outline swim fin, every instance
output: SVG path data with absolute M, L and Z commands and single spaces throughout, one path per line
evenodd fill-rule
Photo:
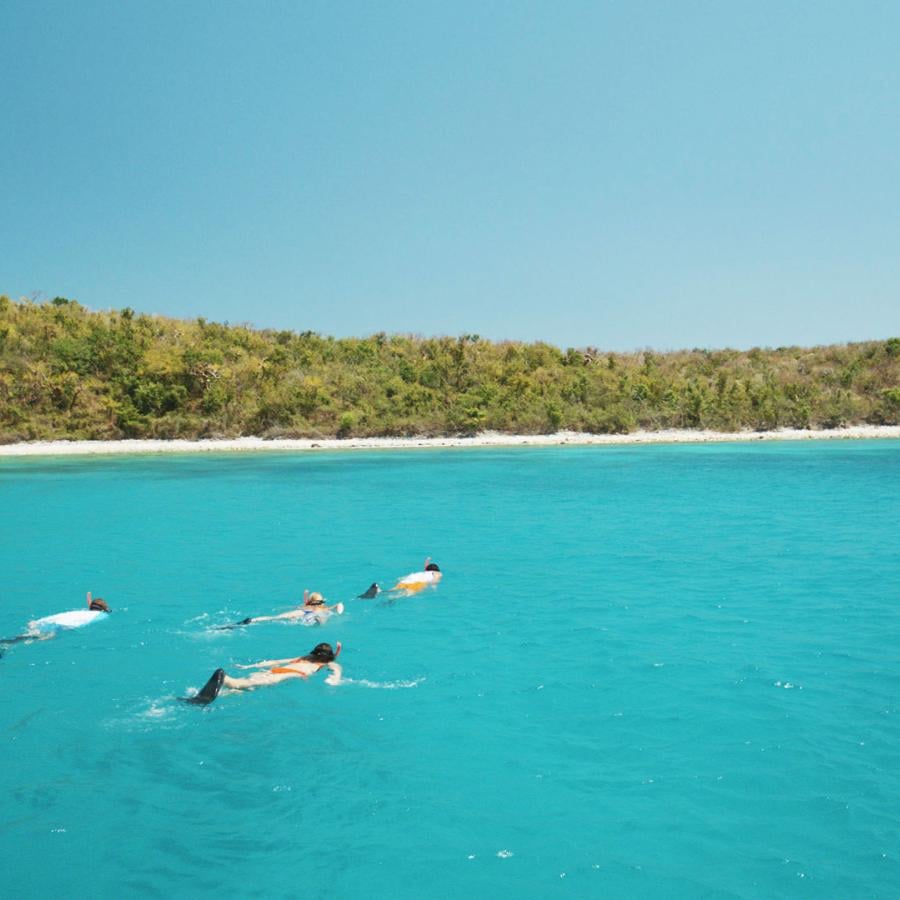
M 207 705 L 213 702 L 217 697 L 222 687 L 225 675 L 224 669 L 218 668 L 212 675 L 208 681 L 204 686 L 195 696 L 188 698 L 179 698 L 184 702 L 197 705 Z
M 377 583 L 373 583 L 366 591 L 359 595 L 357 599 L 374 599 L 381 590 Z
M 0 645 L 9 646 L 21 642 L 27 641 L 35 638 L 36 634 L 27 634 L 23 635 L 20 635 L 13 638 L 0 639 Z
M 251 624 L 253 620 L 252 617 L 248 617 L 240 621 L 220 626 L 215 626 L 214 630 L 231 630 L 242 626 Z
M 33 640 L 35 636 L 33 635 L 21 635 L 14 638 L 4 639 L 0 639 L 0 658 L 2 658 L 5 653 L 7 648 L 17 643 Z

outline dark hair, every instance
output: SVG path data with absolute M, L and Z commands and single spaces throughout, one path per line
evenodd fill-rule
M 438 565 L 434 563 L 430 563 L 425 567 L 425 571 L 433 571 L 440 572 L 440 569 Z
M 106 613 L 110 613 L 110 609 L 106 603 L 102 598 L 95 598 L 90 601 L 89 609 L 92 611 L 102 611 Z
M 325 664 L 335 660 L 335 654 L 333 649 L 329 643 L 320 643 L 314 647 L 310 653 L 300 658 L 301 660 L 316 663 Z

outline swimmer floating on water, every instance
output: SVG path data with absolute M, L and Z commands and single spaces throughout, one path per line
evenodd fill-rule
M 305 680 L 326 666 L 331 671 L 325 680 L 328 685 L 340 685 L 342 678 L 342 668 L 335 660 L 341 651 L 341 643 L 337 642 L 335 650 L 327 643 L 319 643 L 307 656 L 275 660 L 266 660 L 246 666 L 238 665 L 239 669 L 266 669 L 246 677 L 236 678 L 227 675 L 223 669 L 216 669 L 204 687 L 193 697 L 180 699 L 190 704 L 207 705 L 217 698 L 222 688 L 238 691 L 249 690 L 297 678 Z
M 442 574 L 438 565 L 432 562 L 429 556 L 425 561 L 421 571 L 411 573 L 400 579 L 389 591 L 394 592 L 403 592 L 407 594 L 416 593 L 430 586 L 436 586 L 442 578 Z
M 341 615 L 345 610 L 342 602 L 329 607 L 320 593 L 304 590 L 303 604 L 285 613 L 269 616 L 248 617 L 236 623 L 216 627 L 217 630 L 229 630 L 237 627 L 271 621 L 301 621 L 307 625 L 323 624 L 333 614 Z
M 4 651 L 5 647 L 21 642 L 27 642 L 52 639 L 60 631 L 79 628 L 104 618 L 111 610 L 102 598 L 92 598 L 91 592 L 87 592 L 87 609 L 69 611 L 48 616 L 30 621 L 27 626 L 28 630 L 25 634 L 6 639 L 0 639 L 0 656 Z

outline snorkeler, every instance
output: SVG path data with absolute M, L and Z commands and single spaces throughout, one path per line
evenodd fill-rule
M 430 557 L 427 557 L 421 571 L 411 573 L 398 580 L 397 584 L 389 590 L 392 592 L 401 591 L 408 593 L 415 593 L 429 586 L 436 586 L 443 576 L 438 565 L 432 562 Z
M 4 648 L 17 643 L 52 639 L 59 631 L 76 629 L 88 625 L 105 617 L 111 610 L 102 598 L 92 598 L 91 592 L 87 592 L 87 609 L 81 610 L 73 610 L 44 617 L 28 622 L 26 633 L 12 638 L 0 639 L 0 655 Z
M 276 684 L 290 679 L 299 678 L 305 680 L 326 666 L 331 671 L 325 680 L 328 685 L 340 685 L 342 678 L 342 668 L 335 660 L 341 651 L 341 643 L 337 642 L 335 650 L 327 643 L 321 643 L 315 646 L 310 653 L 302 657 L 274 660 L 266 660 L 250 665 L 237 665 L 241 669 L 265 669 L 246 677 L 234 678 L 227 675 L 223 669 L 217 669 L 199 692 L 191 698 L 178 698 L 190 704 L 206 705 L 214 701 L 223 687 L 234 691 L 252 690 L 256 688 Z
M 329 607 L 320 593 L 304 590 L 303 603 L 296 608 L 281 614 L 269 616 L 248 617 L 236 623 L 220 626 L 216 626 L 216 630 L 229 630 L 237 627 L 265 622 L 282 620 L 287 621 L 301 621 L 305 624 L 310 625 L 323 624 L 333 614 L 341 615 L 344 611 L 344 606 L 341 602 Z

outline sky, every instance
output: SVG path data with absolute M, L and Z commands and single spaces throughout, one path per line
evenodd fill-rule
M 381 332 L 485 337 L 614 350 L 810 345 L 900 335 L 900 4 L 893 2 L 659 2 L 636 0 L 617 2 L 309 2 L 6 0 L 0 7 L 0 292 L 16 298 L 72 297 L 92 309 L 131 308 L 143 312 L 355 337 Z

